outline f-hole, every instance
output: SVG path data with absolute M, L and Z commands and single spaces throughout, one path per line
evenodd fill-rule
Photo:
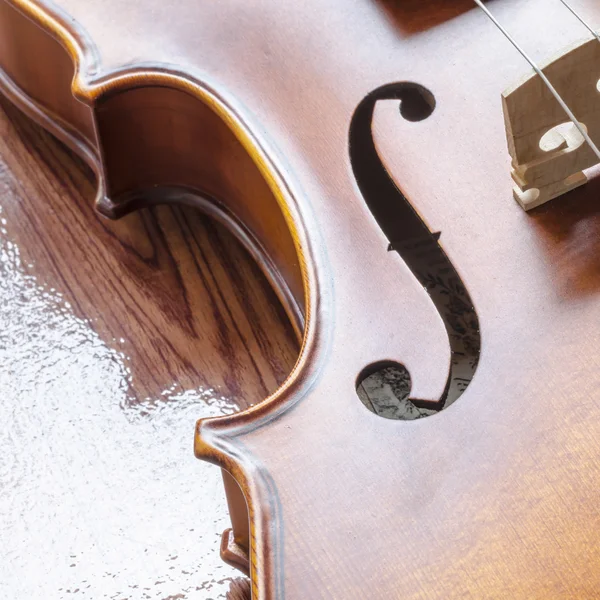
M 356 109 L 351 122 L 349 134 L 349 153 L 354 176 L 365 201 L 389 241 L 388 251 L 397 251 L 419 282 L 424 286 L 444 322 L 452 355 L 452 363 L 445 391 L 441 398 L 424 400 L 410 397 L 410 375 L 402 364 L 388 362 L 369 365 L 358 375 L 357 392 L 366 407 L 383 417 L 403 419 L 417 418 L 438 412 L 456 401 L 467 388 L 475 373 L 479 358 L 481 343 L 478 317 L 467 289 L 439 242 L 441 233 L 430 230 L 389 175 L 376 150 L 372 130 L 372 123 L 375 105 L 379 100 L 399 100 L 399 114 L 408 121 L 417 122 L 428 118 L 436 108 L 434 94 L 417 83 L 403 82 L 382 86 L 366 96 Z M 386 402 L 390 399 L 389 392 L 396 389 L 396 406 L 385 408 Z M 384 391 L 378 395 L 384 399 L 379 401 L 373 391 L 376 387 Z
M 356 391 L 361 402 L 373 413 L 383 418 L 398 420 L 413 420 L 434 414 L 440 410 L 437 401 L 427 401 L 410 398 L 411 382 L 410 374 L 404 365 L 391 361 L 384 361 L 370 365 L 363 370 L 358 377 Z

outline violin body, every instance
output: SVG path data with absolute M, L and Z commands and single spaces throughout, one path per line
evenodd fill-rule
M 297 364 L 284 385 L 263 403 L 233 416 L 199 422 L 194 452 L 224 469 L 234 531 L 224 538 L 223 556 L 250 573 L 255 598 L 321 598 L 594 597 L 600 587 L 600 408 L 600 223 L 597 179 L 527 214 L 514 200 L 501 93 L 529 72 L 527 64 L 471 2 L 355 0 L 291 2 L 190 1 L 177 8 L 157 1 L 0 0 L 0 59 L 2 92 L 85 158 L 98 174 L 98 212 L 114 218 L 153 202 L 186 202 L 197 206 L 228 225 L 257 259 L 279 296 L 303 343 Z M 491 4 L 499 19 L 542 60 L 587 33 L 560 5 L 540 0 L 499 0 Z M 387 364 L 403 365 L 410 375 L 410 396 L 418 404 L 447 408 L 434 416 L 410 422 L 385 419 L 364 409 L 355 388 L 368 372 Z M 600 20 L 600 7 L 591 0 L 579 2 L 591 20 Z M 442 283 L 430 283 L 433 263 Z M 546 122 L 539 138 L 558 123 Z

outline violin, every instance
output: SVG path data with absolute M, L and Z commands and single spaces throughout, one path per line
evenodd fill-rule
M 600 86 L 600 6 L 591 0 L 470 0 L 194 1 L 175 6 L 158 1 L 0 0 L 0 91 L 87 161 L 98 177 L 96 209 L 112 219 L 151 204 L 177 202 L 193 205 L 228 226 L 254 257 L 278 295 L 303 346 L 290 377 L 270 398 L 235 415 L 199 421 L 193 451 L 222 469 L 233 527 L 223 535 L 221 557 L 249 575 L 254 599 L 323 598 L 594 597 L 600 587 L 600 409 L 600 206 L 599 202 Z M 401 374 L 407 400 L 422 419 L 397 419 L 360 399 L 360 388 L 375 373 L 392 369 Z

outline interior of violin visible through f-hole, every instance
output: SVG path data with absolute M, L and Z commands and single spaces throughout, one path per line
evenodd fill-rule
M 389 361 L 370 364 L 358 375 L 357 392 L 360 399 L 368 409 L 382 417 L 400 420 L 411 420 L 432 415 L 449 406 L 466 390 L 477 368 L 481 344 L 478 318 L 470 296 L 455 267 L 440 245 L 441 232 L 431 232 L 390 177 L 378 154 L 373 140 L 372 123 L 375 104 L 381 100 L 399 100 L 399 117 L 412 122 L 418 122 L 427 119 L 435 109 L 435 98 L 432 92 L 417 83 L 404 82 L 382 86 L 375 90 L 362 101 L 356 110 L 350 127 L 349 138 L 350 159 L 356 180 L 365 201 L 389 241 L 388 252 L 398 252 L 419 282 L 427 291 L 445 326 L 452 357 L 450 371 L 445 391 L 440 399 L 412 399 L 410 373 L 403 365 Z

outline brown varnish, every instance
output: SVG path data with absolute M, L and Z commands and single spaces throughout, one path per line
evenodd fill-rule
M 225 557 L 250 571 L 255 598 L 459 598 L 595 597 L 600 589 L 599 496 L 600 470 L 600 356 L 600 233 L 598 180 L 528 215 L 513 201 L 500 95 L 528 69 L 511 46 L 469 2 L 379 2 L 375 0 L 284 2 L 196 1 L 183 3 L 61 0 L 51 8 L 42 0 L 0 0 L 0 59 L 3 93 L 86 158 L 99 177 L 98 210 L 114 218 L 149 202 L 180 201 L 201 207 L 228 225 L 255 256 L 304 341 L 298 362 L 283 387 L 259 405 L 234 416 L 198 424 L 195 447 L 197 455 L 224 468 L 235 532 L 223 547 Z M 414 82 L 432 92 L 436 110 L 422 122 L 401 118 L 398 100 L 383 99 L 374 106 L 372 129 L 377 156 L 399 189 L 449 259 L 471 297 L 481 332 L 479 367 L 465 393 L 447 411 L 412 423 L 385 420 L 368 412 L 355 395 L 356 378 L 370 365 L 391 360 L 404 364 L 412 377 L 412 397 L 435 402 L 445 394 L 451 358 L 447 329 L 427 292 L 399 254 L 387 251 L 387 240 L 360 193 L 349 158 L 349 129 L 355 109 L 374 89 L 400 82 Z M 545 58 L 586 33 L 560 4 L 539 0 L 498 0 L 489 4 L 512 33 Z M 582 0 L 579 7 L 592 22 L 600 20 L 598 2 Z

